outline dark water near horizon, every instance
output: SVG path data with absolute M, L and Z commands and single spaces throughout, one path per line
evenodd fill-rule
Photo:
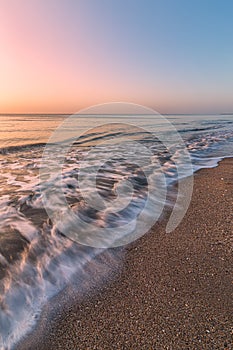
M 44 148 L 54 130 L 68 116 L 62 115 L 0 115 L 0 314 L 0 349 L 10 349 L 34 325 L 43 305 L 49 298 L 58 293 L 83 266 L 103 250 L 80 245 L 61 235 L 44 210 L 39 171 L 44 165 L 41 161 Z M 168 185 L 180 177 L 189 176 L 198 169 L 217 166 L 219 160 L 233 155 L 233 115 L 168 115 L 167 119 L 177 130 L 189 153 L 193 168 L 183 166 L 181 173 L 177 174 L 176 167 L 180 158 L 180 149 L 170 142 L 168 148 L 147 134 L 127 128 L 120 132 L 112 131 L 110 127 L 93 131 L 93 117 L 78 117 L 79 131 L 90 129 L 84 136 L 74 142 L 66 156 L 60 185 L 72 210 L 77 212 L 88 222 L 92 222 L 98 227 L 115 227 L 135 218 L 147 200 L 148 184 L 142 171 L 147 170 L 155 180 L 158 173 L 164 175 Z M 117 138 L 120 134 L 141 142 L 151 151 L 151 163 L 160 165 L 143 169 L 132 166 L 127 160 L 133 150 L 111 145 L 106 149 L 98 146 L 98 151 L 93 158 L 87 157 L 89 151 L 100 141 L 107 141 L 111 138 Z M 92 210 L 84 205 L 78 184 L 78 175 L 81 165 L 88 174 L 90 166 L 100 167 L 97 183 L 98 193 L 108 201 L 108 208 L 100 213 Z M 134 184 L 134 196 L 126 210 L 113 215 L 113 202 L 116 196 L 116 188 L 123 179 L 127 179 Z M 168 123 L 164 125 L 156 116 L 137 116 L 143 120 L 142 125 L 148 130 L 155 129 L 169 139 L 171 135 Z M 111 117 L 107 120 L 113 123 L 125 122 L 124 118 Z M 86 193 L 90 193 L 90 185 L 88 176 L 83 188 Z M 48 177 L 53 184 L 59 181 L 48 172 Z M 109 259 L 114 261 L 114 254 L 109 251 Z M 109 160 L 102 165 L 107 153 Z M 126 192 L 124 200 L 129 200 Z M 99 121 L 104 124 L 104 117 Z M 137 157 L 144 156 L 139 153 Z

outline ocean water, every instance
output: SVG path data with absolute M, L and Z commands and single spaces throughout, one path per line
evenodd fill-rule
M 41 181 L 40 170 L 46 168 L 46 182 L 50 184 L 50 195 L 57 187 L 64 193 L 71 211 L 78 213 L 84 222 L 91 223 L 93 227 L 104 229 L 121 227 L 128 222 L 133 222 L 148 201 L 148 183 L 147 172 L 153 181 L 155 194 L 154 202 L 158 202 L 158 218 L 164 201 L 164 193 L 156 192 L 156 187 L 161 187 L 157 175 L 164 176 L 166 186 L 204 167 L 215 167 L 222 158 L 233 156 L 233 115 L 167 115 L 165 124 L 155 115 L 141 115 L 134 118 L 143 121 L 141 128 L 133 128 L 127 123 L 128 119 L 123 116 L 102 116 L 97 122 L 102 126 L 93 128 L 95 116 L 77 116 L 79 133 L 87 131 L 76 140 L 76 130 L 72 130 L 72 123 L 68 127 L 72 145 L 66 153 L 62 168 L 62 176 L 58 178 L 53 173 L 52 168 L 59 158 L 59 147 L 52 160 L 51 171 L 45 167 L 42 156 L 47 142 L 51 143 L 50 135 L 69 116 L 63 115 L 0 115 L 0 291 L 0 349 L 11 349 L 35 324 L 45 302 L 64 288 L 74 275 L 81 273 L 89 261 L 104 250 L 100 247 L 88 247 L 90 234 L 95 235 L 95 232 L 85 234 L 85 226 L 82 232 L 85 244 L 80 244 L 63 235 L 44 208 L 45 199 L 54 210 L 60 205 L 53 197 L 48 198 L 43 191 L 45 180 Z M 98 193 L 107 202 L 107 208 L 97 210 L 92 208 L 92 202 L 85 204 L 85 199 L 92 198 L 92 191 L 90 175 L 94 169 L 98 169 L 98 175 L 95 179 Z M 177 172 L 177 164 L 183 160 L 180 149 L 172 138 L 170 124 L 176 130 L 190 156 L 192 167 L 183 165 L 181 172 Z M 123 178 L 133 185 L 133 197 L 124 186 L 122 202 L 127 204 L 125 209 L 116 211 L 113 204 L 117 197 L 117 189 Z M 144 146 L 138 150 L 112 143 L 106 146 L 105 142 L 122 136 Z M 82 185 L 82 192 L 79 184 L 80 168 L 86 175 Z M 114 250 L 109 250 L 109 261 L 115 262 Z M 171 142 L 161 142 L 160 133 Z M 141 158 L 148 160 L 152 165 L 142 163 Z M 151 134 L 152 130 L 158 131 L 156 138 Z M 95 153 L 90 155 L 91 149 L 95 149 Z M 149 149 L 150 153 L 146 153 L 145 149 Z M 122 123 L 126 124 L 122 129 Z

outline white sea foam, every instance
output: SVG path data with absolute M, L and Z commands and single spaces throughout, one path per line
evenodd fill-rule
M 8 271 L 5 277 L 0 283 L 1 296 L 0 301 L 0 349 L 12 349 L 13 345 L 34 326 L 43 306 L 46 301 L 61 290 L 79 271 L 83 272 L 86 264 L 103 250 L 82 248 L 61 235 L 57 229 L 43 213 L 43 183 L 39 183 L 38 171 L 44 165 L 40 163 L 42 149 L 38 147 L 19 148 L 15 149 L 8 149 L 0 157 L 0 243 L 5 244 L 3 240 L 8 230 L 17 231 L 28 242 L 18 261 L 12 262 L 7 260 L 3 251 L 0 255 L 0 264 Z M 96 213 L 84 206 L 83 199 L 80 193 L 77 179 L 81 162 L 87 172 L 90 165 L 99 165 L 105 156 L 100 152 L 97 158 L 89 159 L 85 164 L 85 158 L 88 153 L 88 147 L 82 148 L 79 144 L 77 148 L 72 148 L 67 156 L 61 179 L 47 174 L 46 185 L 48 189 L 56 192 L 56 187 L 64 192 L 73 211 L 79 213 L 86 221 L 90 221 L 101 227 L 114 225 L 120 227 L 128 220 L 133 226 L 133 219 L 145 204 L 146 200 L 146 184 L 140 172 L 135 172 L 137 179 L 132 178 L 132 169 L 119 161 L 124 156 L 120 148 L 115 155 L 115 161 L 106 163 L 102 168 L 99 178 L 98 191 L 108 202 L 108 206 L 102 211 Z M 233 141 L 232 117 L 219 119 L 207 117 L 203 120 L 203 116 L 198 120 L 186 118 L 180 119 L 176 117 L 177 128 L 182 131 L 183 137 L 190 152 L 194 171 L 204 167 L 213 167 L 217 165 L 220 159 L 233 154 L 232 140 Z M 182 150 L 160 149 L 158 144 L 146 143 L 152 149 L 151 164 L 145 167 L 155 187 L 166 190 L 161 179 L 166 175 L 166 186 L 180 178 L 191 175 L 183 165 L 181 174 L 176 172 Z M 119 202 L 119 206 L 129 202 L 128 210 L 120 212 L 113 212 L 113 201 L 123 179 L 131 178 L 136 186 L 132 202 L 132 188 L 130 184 L 124 183 L 124 195 Z M 164 192 L 157 191 L 153 200 L 159 210 L 161 204 L 164 200 Z M 58 195 L 55 202 L 50 196 L 50 206 L 61 209 Z M 84 189 L 88 194 L 90 186 L 90 177 L 83 181 Z M 148 216 L 152 215 L 151 208 L 147 206 L 146 211 Z M 55 157 L 51 162 L 51 166 L 55 166 L 57 161 Z M 114 261 L 114 255 L 109 251 L 109 259 Z M 88 135 L 87 140 L 91 141 L 95 135 Z M 110 156 L 113 149 L 109 148 L 107 152 Z M 36 221 L 41 216 L 41 223 Z M 43 143 L 43 138 L 38 140 Z

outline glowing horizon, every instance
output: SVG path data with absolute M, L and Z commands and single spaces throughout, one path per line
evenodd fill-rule
M 231 19 L 233 14 L 233 4 L 230 0 L 223 2 L 215 0 L 207 4 L 200 0 L 188 2 L 184 0 L 162 0 L 142 2 L 130 0 L 111 2 L 105 0 L 65 1 L 57 0 L 41 1 L 37 0 L 17 2 L 17 0 L 0 0 L 0 44 L 1 48 L 0 63 L 1 82 L 0 87 L 0 113 L 73 113 L 82 108 L 101 103 L 119 101 L 136 103 L 150 107 L 161 113 L 231 113 L 233 109 L 233 24 Z

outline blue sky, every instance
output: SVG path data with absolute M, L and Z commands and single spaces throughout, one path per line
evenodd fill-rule
M 3 77 L 1 89 L 0 109 L 12 111 L 47 112 L 72 111 L 97 103 L 116 101 L 124 101 L 138 103 L 154 108 L 162 113 L 223 112 L 233 111 L 233 1 L 229 0 L 123 0 L 25 0 L 21 2 L 14 0 L 0 0 L 2 19 L 0 27 L 0 44 L 4 53 L 0 63 L 0 71 Z

